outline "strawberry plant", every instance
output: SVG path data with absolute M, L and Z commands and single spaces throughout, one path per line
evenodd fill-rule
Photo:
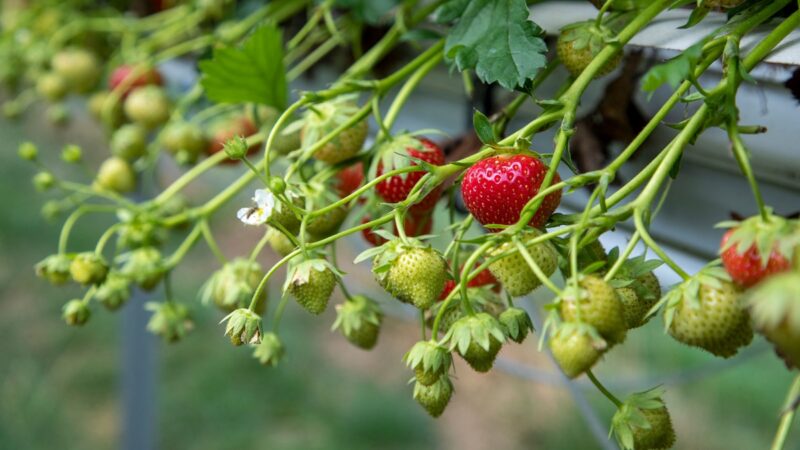
M 501 349 L 539 332 L 539 350 L 550 351 L 567 378 L 585 377 L 616 406 L 610 429 L 623 449 L 669 448 L 677 437 L 660 388 L 632 394 L 622 402 L 591 372 L 608 352 L 623 352 L 640 327 L 661 314 L 666 338 L 726 358 L 734 357 L 758 333 L 766 337 L 791 370 L 798 369 L 800 325 L 800 221 L 775 214 L 760 191 L 742 135 L 766 132 L 764 128 L 741 124 L 736 95 L 757 67 L 800 25 L 800 14 L 794 1 L 595 0 L 596 17 L 547 32 L 558 36 L 550 46 L 524 0 L 271 1 L 247 10 L 229 2 L 189 1 L 140 18 L 123 7 L 87 6 L 83 2 L 35 0 L 18 9 L 4 9 L 0 51 L 14 61 L 0 70 L 7 97 L 2 112 L 13 119 L 41 100 L 55 126 L 63 125 L 72 111 L 63 102 L 75 100 L 107 131 L 108 153 L 84 159 L 80 148 L 68 145 L 60 157 L 66 165 L 84 166 L 90 177 L 72 181 L 30 142 L 20 147 L 19 155 L 37 168 L 33 184 L 53 197 L 42 210 L 48 218 L 65 217 L 56 252 L 35 265 L 36 275 L 57 286 L 72 281 L 85 288 L 84 296 L 64 303 L 63 318 L 68 325 L 83 326 L 96 319 L 96 303 L 114 311 L 129 299 L 133 285 L 151 291 L 163 283 L 165 300 L 143 305 L 152 315 L 147 329 L 171 343 L 191 336 L 193 305 L 176 300 L 170 288 L 190 250 L 203 241 L 219 264 L 201 290 L 201 301 L 224 311 L 223 332 L 233 345 L 251 347 L 254 358 L 266 366 L 277 366 L 292 348 L 279 331 L 280 318 L 291 299 L 313 315 L 323 315 L 337 287 L 343 296 L 332 327 L 357 348 L 374 349 L 386 316 L 381 304 L 398 301 L 420 317 L 420 339 L 403 357 L 415 380 L 412 395 L 434 418 L 444 413 L 455 390 L 454 353 L 478 372 L 490 372 Z M 693 8 L 687 27 L 698 25 L 713 10 L 724 11 L 726 23 L 668 61 L 653 65 L 642 77 L 642 90 L 669 89 L 672 93 L 609 160 L 583 171 L 570 150 L 587 90 L 624 63 L 627 45 L 669 9 Z M 718 218 L 727 231 L 719 250 L 721 257 L 697 273 L 687 273 L 662 247 L 650 230 L 672 183 L 680 183 L 681 160 L 701 134 L 715 128 L 728 134 L 731 152 L 752 192 L 759 215 L 734 222 Z M 443 67 L 461 73 L 468 93 L 476 80 L 509 91 L 511 100 L 498 111 L 474 111 L 472 127 L 478 144 L 467 152 L 447 152 L 436 130 L 397 130 L 396 121 L 411 105 L 411 95 L 432 72 Z M 679 103 L 689 104 L 670 141 L 628 179 L 619 174 Z M 380 300 L 340 269 L 341 246 L 361 234 L 371 245 L 354 262 L 370 262 Z M 264 236 L 247 244 L 249 251 L 229 261 L 215 239 L 212 221 L 254 227 Z M 74 248 L 69 235 L 83 217 L 103 214 L 115 220 L 91 248 Z M 187 188 L 220 169 L 238 176 L 206 199 Z M 198 80 L 180 90 L 166 62 L 196 60 Z M 550 298 L 538 331 L 522 298 L 537 290 Z M 295 90 L 297 80 L 322 69 L 339 71 L 331 82 L 316 90 Z M 634 229 L 627 244 L 607 252 L 597 239 L 619 225 Z M 791 391 L 773 449 L 782 448 L 797 402 L 799 381 Z M 181 172 L 157 189 L 149 184 L 163 161 L 173 161 Z M 683 281 L 664 287 L 652 271 L 662 264 Z M 221 213 L 244 192 L 254 196 L 233 215 Z M 715 85 L 700 77 L 717 62 L 725 72 Z M 287 268 L 281 297 L 269 298 L 270 286 L 277 286 L 280 268 Z M 365 26 L 383 25 L 378 41 L 364 39 Z M 536 135 L 552 128 L 554 143 L 532 145 Z M 740 45 L 758 27 L 767 31 L 754 46 Z M 560 207 L 563 198 L 581 202 L 576 213 Z M 560 85 L 550 99 L 540 88 L 547 81 Z M 539 115 L 523 114 L 526 103 L 540 107 Z M 261 255 L 275 252 L 267 267 Z M 350 61 L 342 68 L 330 61 Z

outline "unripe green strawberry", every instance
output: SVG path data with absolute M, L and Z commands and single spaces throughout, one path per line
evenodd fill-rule
M 205 136 L 202 129 L 198 125 L 188 122 L 173 123 L 164 129 L 161 136 L 161 142 L 164 147 L 175 159 L 180 164 L 194 164 L 205 151 L 207 144 Z
M 282 226 L 292 233 L 296 233 L 299 229 L 300 225 L 300 221 L 291 209 L 282 201 L 276 198 L 275 207 L 269 220 Z M 293 205 L 301 209 L 304 207 L 304 199 L 291 191 L 286 191 L 286 197 L 293 202 Z
M 667 329 L 670 335 L 678 341 L 684 344 L 701 348 L 715 355 L 727 358 L 736 354 L 739 348 L 749 344 L 753 336 L 748 314 L 739 304 L 740 292 L 721 268 L 711 268 L 702 271 L 675 288 L 662 299 L 666 306 L 664 316 Z
M 641 449 L 669 449 L 674 445 L 675 439 L 675 435 L 669 413 L 666 407 L 655 409 L 644 409 L 642 411 L 651 428 L 634 428 L 634 448 L 638 450 Z
M 606 45 L 607 41 L 613 38 L 613 33 L 605 26 L 596 26 L 595 21 L 591 20 L 570 25 L 562 29 L 557 42 L 557 54 L 567 70 L 575 77 L 579 76 Z M 621 50 L 596 73 L 595 77 L 600 77 L 611 73 L 618 65 L 622 57 Z
M 145 304 L 145 309 L 152 312 L 152 315 L 148 322 L 147 327 L 148 331 L 160 337 L 165 341 L 170 343 L 179 341 L 192 329 L 194 325 L 190 317 L 188 308 L 183 304 L 172 301 L 165 301 L 163 302 L 149 302 Z
M 135 188 L 136 182 L 136 176 L 130 164 L 122 158 L 116 157 L 112 157 L 105 160 L 101 165 L 96 176 L 95 183 L 101 188 L 120 193 L 126 193 L 131 191 Z
M 118 257 L 119 261 L 123 264 L 119 272 L 139 285 L 143 289 L 148 291 L 153 289 L 161 280 L 164 273 L 163 260 L 160 252 L 157 248 L 148 246 L 135 249 Z
M 106 102 L 109 97 L 109 91 L 101 91 L 92 95 L 88 101 L 88 108 L 90 113 L 96 120 L 100 121 L 110 128 L 114 130 L 125 122 L 125 115 L 123 109 L 123 105 L 121 101 L 116 101 L 106 109 Z
M 353 96 L 341 96 L 336 99 L 316 105 L 305 114 L 301 133 L 302 147 L 309 148 L 328 134 L 351 119 L 357 113 L 358 109 Z M 353 126 L 345 130 L 315 152 L 314 158 L 332 165 L 353 158 L 361 149 L 367 135 L 368 127 L 366 120 L 361 120 Z
M 270 246 L 274 251 L 280 255 L 285 256 L 289 254 L 297 248 L 291 241 L 288 237 L 281 232 L 275 229 L 271 229 L 267 232 L 268 234 L 268 241 Z
M 618 297 L 616 292 L 612 286 L 601 278 L 593 275 L 580 276 L 577 292 L 572 286 L 565 289 L 560 302 L 560 310 L 562 318 L 569 322 L 580 322 L 594 327 L 602 338 L 612 345 L 624 341 L 627 329 L 623 306 Z
M 517 343 L 522 343 L 527 336 L 529 332 L 533 330 L 533 325 L 529 315 L 525 310 L 515 307 L 510 307 L 501 313 L 498 318 L 504 330 L 507 337 Z
M 656 388 L 632 395 L 619 407 L 612 420 L 612 432 L 615 436 L 621 448 L 625 450 L 660 450 L 672 448 L 675 441 L 675 435 L 669 413 L 661 398 L 665 391 L 661 388 Z
M 360 348 L 368 350 L 374 347 L 377 341 L 381 323 L 383 318 L 383 314 L 376 302 L 362 295 L 356 295 L 344 303 L 336 306 L 337 318 L 333 325 L 332 330 L 340 329 L 345 338 L 353 344 Z
M 68 325 L 79 326 L 84 325 L 89 319 L 91 315 L 91 311 L 83 300 L 77 299 L 73 299 L 65 304 L 63 308 L 62 315 L 63 318 Z
M 447 350 L 435 341 L 419 341 L 404 355 L 403 359 L 408 367 L 414 370 L 416 382 L 424 386 L 430 386 L 437 382 L 441 377 L 446 375 L 452 363 L 452 356 Z
M 108 275 L 105 280 L 97 289 L 93 297 L 109 310 L 113 311 L 116 310 L 126 303 L 130 297 L 131 293 L 129 280 L 120 274 L 112 271 Z
M 124 100 L 124 110 L 129 119 L 149 129 L 153 129 L 165 123 L 169 118 L 171 106 L 169 99 L 162 88 L 152 85 L 148 85 L 135 90 Z
M 296 300 L 302 307 L 313 314 L 319 315 L 325 310 L 336 283 L 336 275 L 335 270 L 327 261 L 320 259 L 312 259 L 300 263 L 292 268 L 285 288 Z
M 800 368 L 800 272 L 795 271 L 772 276 L 747 292 L 743 302 L 749 309 L 753 324 L 757 331 L 773 344 L 777 353 L 783 358 L 788 367 Z
M 570 378 L 575 378 L 593 367 L 607 347 L 605 341 L 592 336 L 591 327 L 583 324 L 571 323 L 566 322 L 561 324 L 549 339 L 549 346 L 556 361 L 566 375 Z
M 72 91 L 81 93 L 86 92 L 93 88 L 99 80 L 100 74 L 100 65 L 95 55 L 83 49 L 77 48 L 70 48 L 61 51 L 54 55 L 51 61 L 51 65 L 53 72 L 61 77 Z
M 447 275 L 445 262 L 441 255 L 435 250 L 416 239 L 410 238 L 404 241 L 397 239 L 362 253 L 357 261 L 374 255 L 373 271 L 380 285 L 400 301 L 412 304 L 420 309 L 428 309 L 435 303 L 444 288 Z
M 414 399 L 433 417 L 439 417 L 444 411 L 452 396 L 453 390 L 453 385 L 448 376 L 441 376 L 436 382 L 429 386 L 424 385 L 420 383 L 415 383 L 413 395 Z
M 81 284 L 92 284 L 96 285 L 100 284 L 105 280 L 108 273 L 109 267 L 103 256 L 93 252 L 84 252 L 76 255 L 72 260 L 70 267 L 70 273 L 74 281 Z
M 306 231 L 310 234 L 319 239 L 330 236 L 336 232 L 346 218 L 349 210 L 345 207 L 339 207 L 331 210 L 318 217 L 316 217 L 308 221 Z
M 524 296 L 540 286 L 541 282 L 522 255 L 517 251 L 494 262 L 488 266 L 490 271 L 512 297 Z M 551 276 L 556 270 L 558 263 L 558 256 L 554 247 L 548 242 L 543 242 L 532 244 L 526 244 L 542 234 L 539 230 L 535 230 L 525 234 L 522 238 L 531 257 L 541 270 L 545 276 Z M 505 242 L 495 250 L 490 252 L 490 256 L 498 255 L 507 251 L 516 249 L 516 245 L 512 242 Z
M 128 124 L 122 126 L 113 133 L 111 137 L 110 148 L 112 154 L 128 161 L 133 161 L 145 155 L 147 148 L 147 131 L 139 125 L 133 124 Z
M 261 364 L 273 367 L 277 365 L 284 355 L 285 351 L 284 346 L 276 334 L 270 332 L 263 335 L 261 343 L 256 346 L 253 355 Z
M 261 268 L 257 262 L 238 258 L 227 263 L 210 277 L 203 287 L 201 297 L 204 302 L 212 302 L 223 311 L 231 312 L 235 309 L 248 307 L 257 288 L 263 276 Z M 255 311 L 259 313 L 265 306 L 266 290 L 263 290 L 257 304 L 260 308 Z
M 55 73 L 46 73 L 41 75 L 37 81 L 36 86 L 37 93 L 48 101 L 59 101 L 66 95 L 68 87 L 65 80 L 59 75 Z
M 661 287 L 652 270 L 662 263 L 658 261 L 645 261 L 644 255 L 625 261 L 609 284 L 615 287 L 618 296 L 623 306 L 626 325 L 630 330 L 641 326 L 648 322 L 651 316 L 646 315 L 661 297 Z
M 486 313 L 482 312 L 476 314 L 463 317 L 453 324 L 444 337 L 441 343 L 448 344 L 450 351 L 456 350 L 473 369 L 479 372 L 488 372 L 492 367 L 495 359 L 506 337 L 501 325 L 494 317 Z

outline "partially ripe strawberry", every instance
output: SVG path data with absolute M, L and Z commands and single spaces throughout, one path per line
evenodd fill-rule
M 362 295 L 356 295 L 344 303 L 336 306 L 337 316 L 332 328 L 334 330 L 339 329 L 345 338 L 356 346 L 362 349 L 368 350 L 374 347 L 377 341 L 383 316 L 379 306 L 375 301 Z
M 400 301 L 412 304 L 420 309 L 427 309 L 432 306 L 442 292 L 446 278 L 446 263 L 440 254 L 432 248 L 413 238 L 409 238 L 404 242 L 398 239 L 387 243 L 383 246 L 361 253 L 367 257 L 374 255 L 373 271 L 380 285 Z
M 537 194 L 549 167 L 536 157 L 525 154 L 506 154 L 485 159 L 475 164 L 467 170 L 462 182 L 461 190 L 465 205 L 478 222 L 485 225 L 511 225 L 519 221 L 523 207 Z M 559 190 L 546 196 L 529 224 L 533 227 L 540 228 L 544 226 L 561 201 L 561 191 Z M 551 185 L 560 182 L 560 176 L 556 173 Z
M 594 327 L 602 338 L 612 345 L 621 342 L 625 339 L 627 328 L 623 307 L 613 287 L 601 278 L 593 275 L 580 276 L 577 290 L 571 287 L 566 288 L 560 300 L 560 310 L 562 318 L 566 321 L 583 323 Z
M 301 131 L 302 148 L 308 148 L 314 145 L 321 139 L 349 121 L 358 111 L 354 96 L 342 96 L 333 100 L 315 105 L 307 111 L 303 119 L 303 127 Z M 326 144 L 317 150 L 313 155 L 316 159 L 332 165 L 339 163 L 352 158 L 360 151 L 366 139 L 368 131 L 368 125 L 366 120 L 361 120 L 351 127 L 343 131 Z
M 125 82 L 127 85 L 122 92 L 122 99 L 126 98 L 131 92 L 140 87 L 148 85 L 154 85 L 163 86 L 163 79 L 160 73 L 157 69 L 150 67 L 141 70 L 137 76 L 132 79 L 132 72 L 136 69 L 134 65 L 123 64 L 114 69 L 109 77 L 108 84 L 110 90 L 113 90 Z
M 407 157 L 423 161 L 435 166 L 442 166 L 445 162 L 444 152 L 437 145 L 428 139 L 418 138 L 408 135 L 400 135 L 385 143 L 379 150 L 381 159 L 378 164 L 376 176 L 380 176 L 385 172 L 417 164 Z M 400 175 L 396 175 L 382 181 L 375 186 L 376 191 L 386 203 L 397 203 L 405 200 L 410 192 L 425 174 L 425 170 Z M 441 189 L 438 187 L 408 209 L 411 214 L 419 214 L 431 211 L 441 196 Z
M 452 396 L 453 390 L 453 385 L 448 376 L 442 376 L 436 382 L 429 386 L 424 385 L 420 383 L 415 384 L 413 395 L 414 399 L 434 418 L 439 417 L 444 411 Z
M 784 359 L 788 367 L 795 368 L 800 368 L 800 272 L 793 271 L 771 277 L 747 292 L 744 299 L 744 303 L 749 309 L 753 324 L 757 331 L 773 344 L 777 354 Z
M 463 317 L 455 322 L 449 329 L 442 341 L 451 351 L 455 350 L 473 369 L 479 372 L 487 372 L 492 368 L 494 361 L 506 338 L 504 330 L 498 320 L 488 313 L 482 312 Z
M 575 378 L 593 367 L 595 363 L 599 360 L 606 348 L 606 343 L 602 340 L 592 336 L 591 327 L 581 324 L 565 322 L 560 325 L 549 339 L 549 346 L 554 358 L 564 373 L 570 378 Z
M 539 287 L 542 283 L 528 264 L 521 253 L 517 251 L 490 264 L 488 268 L 506 291 L 513 297 L 517 297 L 526 295 Z M 521 239 L 533 260 L 546 276 L 551 276 L 556 270 L 558 263 L 558 255 L 554 247 L 548 242 L 529 244 L 527 243 L 541 235 L 540 231 L 534 230 L 525 234 Z M 510 251 L 516 250 L 516 245 L 512 242 L 506 242 L 488 254 L 492 256 L 498 255 Z
M 293 267 L 287 281 L 286 289 L 302 307 L 313 314 L 318 315 L 325 310 L 336 283 L 335 269 L 327 261 L 320 259 L 312 259 L 303 262 Z
M 254 134 L 258 131 L 252 120 L 243 115 L 230 118 L 220 123 L 215 125 L 206 149 L 207 154 L 212 155 L 224 149 L 224 144 L 235 137 L 239 137 L 246 138 Z M 251 155 L 258 152 L 263 145 L 255 144 L 248 148 L 247 155 Z M 239 161 L 231 159 L 227 159 L 222 162 L 228 164 L 235 164 Z
M 791 267 L 791 257 L 787 259 L 780 251 L 776 241 L 766 262 L 761 256 L 757 245 L 754 241 L 747 249 L 740 249 L 738 234 L 734 228 L 724 234 L 721 245 L 721 256 L 724 267 L 735 283 L 746 288 L 755 285 L 765 278 L 780 272 L 788 271 Z M 730 241 L 733 235 L 735 241 Z
M 747 345 L 751 342 L 753 335 L 748 314 L 739 304 L 740 291 L 719 267 L 704 270 L 675 288 L 664 297 L 663 301 L 666 305 L 664 316 L 669 334 L 678 341 L 687 345 L 698 347 L 718 356 L 727 358 L 736 354 L 739 348 Z
M 591 20 L 570 25 L 562 29 L 557 42 L 557 53 L 560 60 L 568 71 L 575 77 L 579 76 L 599 53 L 607 46 L 607 41 L 614 37 L 612 32 L 605 26 L 596 26 L 595 21 Z M 622 58 L 621 50 L 596 73 L 595 77 L 600 77 L 611 73 L 619 64 Z
M 359 161 L 355 164 L 343 169 L 336 174 L 336 178 L 335 187 L 340 198 L 345 198 L 346 197 L 358 189 L 364 181 L 364 174 L 363 163 Z

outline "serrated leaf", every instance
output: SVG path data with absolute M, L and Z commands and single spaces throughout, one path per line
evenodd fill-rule
M 473 70 L 482 81 L 488 84 L 496 82 L 505 88 L 512 90 L 530 80 L 547 64 L 546 56 L 547 48 L 542 36 L 543 32 L 539 26 L 528 19 L 529 11 L 525 0 L 453 0 L 441 8 L 439 16 L 458 20 L 446 39 L 445 54 L 449 60 L 453 62 L 460 71 Z
M 274 107 L 280 110 L 285 109 L 287 101 L 287 84 L 283 62 L 284 55 L 281 32 L 273 23 L 259 28 L 243 42 L 239 48 L 225 47 L 215 49 L 212 58 L 199 62 L 201 77 L 200 82 L 208 98 L 217 103 L 258 103 Z

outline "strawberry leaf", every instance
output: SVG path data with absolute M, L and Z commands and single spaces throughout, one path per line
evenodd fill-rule
M 282 110 L 287 106 L 287 84 L 283 62 L 283 48 L 281 32 L 275 25 L 269 24 L 259 28 L 237 48 L 225 47 L 215 49 L 212 58 L 198 62 L 201 73 L 201 84 L 209 98 L 216 103 L 234 103 L 249 102 L 267 105 Z
M 445 48 L 446 57 L 461 71 L 474 69 L 478 77 L 487 84 L 496 82 L 505 88 L 512 90 L 523 85 L 534 77 L 545 66 L 547 47 L 542 37 L 543 32 L 539 26 L 528 19 L 529 11 L 525 0 L 451 0 L 439 9 L 438 20 L 457 20 L 446 39 Z
M 651 93 L 664 84 L 669 84 L 672 88 L 676 88 L 680 83 L 689 78 L 696 65 L 702 56 L 702 47 L 704 43 L 701 42 L 690 47 L 676 57 L 671 59 L 664 63 L 656 66 L 650 69 L 643 78 L 642 85 L 643 90 Z
M 497 140 L 492 126 L 488 118 L 480 110 L 475 110 L 473 117 L 473 125 L 478 136 L 482 143 L 487 144 L 494 144 Z

